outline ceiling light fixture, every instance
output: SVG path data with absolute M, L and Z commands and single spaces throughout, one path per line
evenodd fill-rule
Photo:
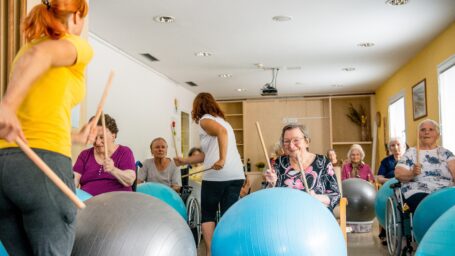
M 243 88 L 239 88 L 235 90 L 238 92 L 244 92 L 247 90 Z
M 347 68 L 342 68 L 342 71 L 349 72 L 357 70 L 353 67 L 345 67 Z
M 200 57 L 205 57 L 212 56 L 212 53 L 208 52 L 204 52 L 200 51 L 202 52 L 197 52 L 196 51 L 195 56 Z
M 153 20 L 159 23 L 171 23 L 175 21 L 175 18 L 171 16 L 156 16 L 152 19 L 155 19 Z
M 371 42 L 363 42 L 358 44 L 357 45 L 357 46 L 362 47 L 368 48 L 369 47 L 373 47 L 375 44 Z
M 277 16 L 275 16 L 271 19 L 274 21 L 278 22 L 282 22 L 291 21 L 292 19 L 293 18 L 289 16 L 279 15 Z
M 396 6 L 403 5 L 408 3 L 408 0 L 386 0 L 385 3 L 391 5 Z
M 223 74 L 217 75 L 221 78 L 228 78 L 232 77 L 232 74 L 226 73 L 227 74 Z
M 340 84 L 333 84 L 332 87 L 338 88 L 342 88 L 344 86 Z
M 253 64 L 258 68 L 264 68 L 264 64 L 260 63 L 255 63 L 257 64 Z

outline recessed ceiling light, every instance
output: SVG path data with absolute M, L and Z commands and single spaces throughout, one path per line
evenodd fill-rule
M 243 88 L 239 88 L 235 90 L 238 92 L 244 92 L 247 90 Z
M 253 64 L 258 68 L 263 68 L 264 66 L 264 64 L 260 63 L 255 63 L 257 64 Z
M 338 88 L 342 88 L 344 86 L 340 84 L 333 84 L 332 87 Z
M 152 19 L 154 19 L 154 21 L 161 23 L 171 23 L 175 21 L 175 18 L 171 16 L 156 16 Z
M 301 82 L 296 82 L 295 85 L 305 85 Z
M 231 74 L 225 73 L 227 74 L 223 74 L 217 75 L 221 78 L 228 78 L 232 77 L 232 74 Z
M 408 3 L 408 0 L 386 0 L 385 3 L 391 5 L 396 6 L 403 5 Z
M 357 46 L 362 47 L 367 47 L 365 48 L 372 47 L 375 45 L 375 44 L 371 42 L 364 42 L 357 44 Z
M 275 16 L 271 19 L 274 21 L 279 22 L 284 22 L 292 20 L 292 17 L 288 16 L 278 15 L 279 16 Z
M 349 72 L 357 70 L 353 67 L 345 67 L 347 68 L 342 68 L 342 71 Z
M 196 51 L 195 56 L 200 57 L 207 57 L 212 55 L 212 53 L 208 52 L 197 52 Z

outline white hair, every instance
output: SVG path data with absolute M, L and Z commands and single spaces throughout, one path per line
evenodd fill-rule
M 347 154 L 348 159 L 350 159 L 352 151 L 354 150 L 358 150 L 360 154 L 362 162 L 365 156 L 365 154 L 363 148 L 358 144 L 353 144 L 350 148 Z

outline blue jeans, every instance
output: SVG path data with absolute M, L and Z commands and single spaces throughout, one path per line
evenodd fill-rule
M 0 149 L 0 238 L 9 254 L 14 255 L 70 255 L 73 246 L 75 235 L 75 222 L 77 210 L 73 204 L 37 166 L 18 148 Z M 71 164 L 71 159 L 63 155 L 45 150 L 33 149 L 61 179 L 74 191 L 75 189 Z

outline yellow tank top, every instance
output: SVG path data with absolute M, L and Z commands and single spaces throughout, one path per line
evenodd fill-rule
M 61 40 L 67 40 L 73 44 L 77 51 L 77 60 L 74 65 L 67 67 L 59 67 L 51 68 L 35 81 L 30 88 L 24 100 L 18 109 L 17 114 L 19 120 L 26 138 L 30 147 L 35 148 L 43 149 L 59 153 L 71 157 L 71 109 L 78 104 L 83 99 L 86 90 L 85 85 L 85 69 L 93 55 L 93 50 L 86 40 L 74 35 L 66 35 Z M 13 68 L 16 61 L 31 47 L 45 40 L 50 39 L 44 38 L 32 42 L 22 47 L 16 56 L 13 64 Z M 17 144 L 12 144 L 0 139 L 0 148 L 17 147 Z

